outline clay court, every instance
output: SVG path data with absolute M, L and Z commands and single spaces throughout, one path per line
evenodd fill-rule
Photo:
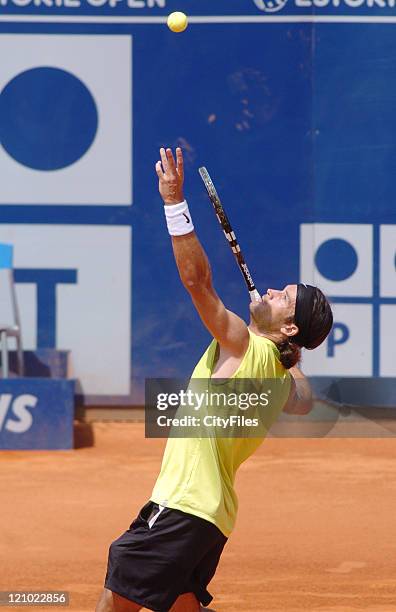
M 338 438 L 308 439 L 268 438 L 254 456 L 241 467 L 237 475 L 237 488 L 240 504 L 237 526 L 226 547 L 217 573 L 209 588 L 215 598 L 210 607 L 218 612 L 358 612 L 396 612 L 396 551 L 395 528 L 396 485 L 395 440 L 391 438 L 364 439 Z M 138 510 L 149 497 L 160 464 L 164 440 L 145 439 L 143 423 L 98 423 L 91 426 L 79 424 L 76 431 L 77 450 L 66 452 L 4 452 L 0 453 L 1 479 L 1 520 L 2 524 L 0 590 L 66 590 L 70 592 L 70 611 L 93 610 L 102 585 L 109 543 L 128 527 Z

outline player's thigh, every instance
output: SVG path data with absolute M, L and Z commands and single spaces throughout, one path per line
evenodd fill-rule
M 199 603 L 196 597 L 193 593 L 184 593 L 178 597 L 176 601 L 171 608 L 170 612 L 200 612 L 201 608 Z
M 113 592 L 112 594 L 113 606 L 114 612 L 137 612 L 142 609 L 142 606 Z

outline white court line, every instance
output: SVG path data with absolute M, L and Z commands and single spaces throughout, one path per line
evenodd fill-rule
M 349 23 L 392 24 L 396 23 L 396 16 L 350 16 L 310 15 L 248 16 L 243 15 L 239 16 L 189 16 L 189 24 L 219 24 L 238 23 L 242 24 L 251 23 Z M 165 24 L 168 16 L 139 16 L 133 17 L 129 16 L 79 15 L 23 15 L 11 14 L 9 15 L 0 15 L 0 22 L 47 23 L 76 23 L 99 24 Z

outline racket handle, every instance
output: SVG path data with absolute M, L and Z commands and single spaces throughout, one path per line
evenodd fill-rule
M 257 302 L 255 301 L 261 302 L 262 300 L 260 295 L 256 288 L 255 290 L 249 291 L 250 297 L 252 302 Z

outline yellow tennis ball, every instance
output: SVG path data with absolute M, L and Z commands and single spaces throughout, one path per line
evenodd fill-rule
M 184 31 L 187 27 L 188 21 L 187 17 L 185 13 L 176 11 L 177 12 L 173 12 L 168 16 L 167 23 L 168 26 L 171 31 L 179 33 Z

